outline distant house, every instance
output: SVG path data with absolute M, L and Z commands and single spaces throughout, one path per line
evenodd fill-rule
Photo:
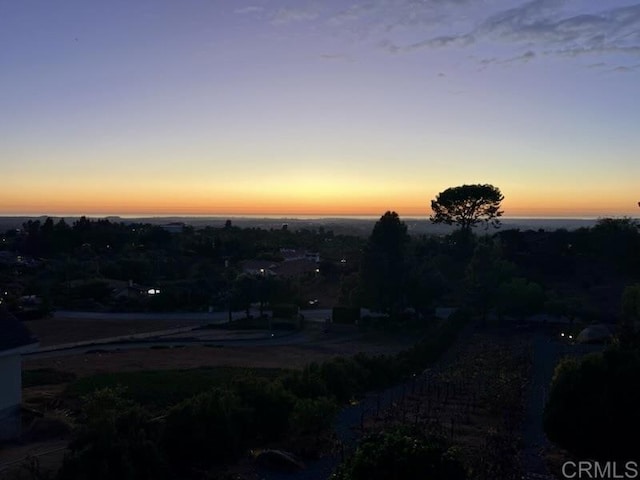
M 315 251 L 309 252 L 311 251 L 299 250 L 293 249 L 281 248 L 280 253 L 283 258 L 285 262 L 303 260 L 307 260 L 312 261 L 318 263 L 320 262 L 320 256 L 319 252 Z
M 241 263 L 243 273 L 249 275 L 275 276 L 284 277 L 296 277 L 306 275 L 314 275 L 320 273 L 319 266 L 314 260 L 305 258 L 303 254 L 302 256 L 295 259 L 291 259 L 279 262 L 257 259 L 251 260 L 247 260 Z
M 285 262 L 288 261 L 300 260 L 305 258 L 305 252 L 294 249 L 286 248 L 280 248 L 280 254 Z
M 113 294 L 114 298 L 119 299 L 123 299 L 127 298 L 132 299 L 142 298 L 146 297 L 160 293 L 160 290 L 158 288 L 140 285 L 130 280 L 126 286 L 123 286 L 114 288 Z
M 275 270 L 277 267 L 277 263 L 269 260 L 253 259 L 255 260 L 246 260 L 241 263 L 243 273 L 250 275 L 263 275 L 272 276 L 276 274 Z
M 0 440 L 6 440 L 18 437 L 21 432 L 20 410 L 21 406 L 21 355 L 33 351 L 37 348 L 38 342 L 18 319 L 4 308 L 0 308 Z

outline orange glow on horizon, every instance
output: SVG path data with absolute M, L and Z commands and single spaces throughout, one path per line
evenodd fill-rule
M 299 203 L 265 202 L 236 202 L 232 201 L 202 204 L 189 204 L 185 202 L 137 203 L 113 202 L 32 203 L 25 205 L 13 205 L 5 203 L 0 215 L 44 215 L 61 216 L 70 215 L 105 216 L 109 215 L 132 216 L 217 216 L 221 215 L 256 216 L 379 216 L 389 210 L 396 211 L 403 217 L 428 217 L 431 213 L 430 208 L 420 208 L 410 204 L 392 204 L 384 202 L 338 203 L 320 205 Z M 511 208 L 504 208 L 504 217 L 533 217 L 550 218 L 554 217 L 587 218 L 628 216 L 637 217 L 639 211 L 614 207 L 596 209 L 572 208 L 554 206 L 544 207 L 539 206 L 533 207 L 522 206 Z
M 110 185 L 76 187 L 73 191 L 62 186 L 44 189 L 31 188 L 29 192 L 16 186 L 6 188 L 0 195 L 0 215 L 79 215 L 100 216 L 111 215 L 134 216 L 232 216 L 378 216 L 391 209 L 406 217 L 428 218 L 431 213 L 430 202 L 438 193 L 424 193 L 433 189 L 408 187 L 383 190 L 361 185 L 353 189 L 339 185 L 325 190 L 319 185 L 297 185 L 293 188 L 283 189 L 268 185 L 252 189 L 244 185 L 240 188 L 203 188 L 188 190 L 184 186 L 147 184 L 131 188 L 116 188 Z M 518 191 L 503 189 L 505 199 L 502 205 L 505 217 L 579 217 L 628 216 L 637 217 L 640 213 L 636 201 L 627 193 L 610 194 L 599 197 L 580 195 L 575 192 L 550 192 L 540 199 L 536 192 Z

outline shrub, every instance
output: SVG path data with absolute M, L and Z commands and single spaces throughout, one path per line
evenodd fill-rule
M 84 404 L 83 424 L 69 446 L 71 452 L 65 458 L 58 476 L 59 480 L 88 479 L 106 480 L 116 478 L 123 480 L 146 479 L 162 479 L 166 476 L 164 467 L 165 463 L 158 447 L 159 432 L 157 423 L 152 421 L 147 411 L 123 398 L 123 389 L 105 388 L 83 398 Z
M 401 368 L 401 365 L 396 356 L 380 355 L 371 356 L 363 353 L 358 353 L 352 358 L 360 367 L 368 372 L 364 385 L 365 390 L 372 390 L 386 387 L 400 380 L 404 373 Z
M 363 392 L 368 379 L 369 374 L 368 370 L 364 368 L 351 358 L 345 357 L 337 357 L 323 363 L 320 367 L 320 374 L 326 385 L 329 394 L 335 396 L 338 401 L 344 402 Z
M 334 400 L 324 397 L 313 399 L 299 399 L 296 403 L 292 415 L 290 424 L 293 431 L 302 434 L 316 434 L 328 430 L 332 425 L 333 420 L 338 411 L 338 405 Z
M 169 410 L 166 417 L 162 443 L 168 459 L 175 467 L 186 466 L 193 467 L 224 463 L 239 457 L 248 444 L 251 412 L 241 401 L 240 397 L 232 391 L 225 389 L 214 389 L 182 402 Z
M 339 467 L 335 473 L 331 476 L 331 480 L 403 480 L 411 478 L 427 478 L 431 480 L 461 480 L 466 478 L 466 472 L 452 450 L 441 440 L 427 437 L 420 431 L 406 427 L 398 427 L 385 431 L 368 435 L 361 440 L 353 456 Z
M 563 360 L 556 368 L 544 414 L 544 428 L 550 439 L 576 456 L 607 460 L 626 460 L 637 457 L 637 446 L 627 439 L 634 438 L 640 428 L 640 387 L 637 380 L 640 376 L 640 352 L 636 350 L 625 350 L 613 348 L 601 354 L 592 354 L 579 361 L 575 360 Z
M 249 376 L 236 379 L 231 386 L 242 401 L 252 412 L 251 423 L 252 436 L 260 440 L 275 440 L 281 438 L 287 431 L 289 424 L 289 418 L 293 410 L 296 398 L 278 382 L 255 377 Z
M 328 389 L 325 381 L 320 372 L 320 367 L 317 363 L 313 362 L 305 367 L 302 371 L 296 371 L 286 374 L 282 379 L 283 386 L 291 392 L 297 397 L 304 398 L 314 398 L 328 395 Z

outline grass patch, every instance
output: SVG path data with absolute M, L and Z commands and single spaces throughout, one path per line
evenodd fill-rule
M 55 385 L 70 382 L 76 379 L 76 375 L 74 373 L 61 371 L 50 368 L 39 368 L 41 369 L 25 370 L 22 371 L 22 384 L 23 388 L 47 385 Z
M 248 375 L 269 379 L 273 379 L 282 374 L 284 370 L 280 369 L 251 369 L 235 367 L 203 367 L 194 369 L 104 373 L 81 378 L 69 385 L 65 391 L 66 397 L 77 398 L 90 393 L 98 389 L 120 385 L 126 388 L 127 396 L 141 405 L 151 408 L 165 408 L 198 394 L 209 390 L 214 387 L 223 387 L 236 378 Z

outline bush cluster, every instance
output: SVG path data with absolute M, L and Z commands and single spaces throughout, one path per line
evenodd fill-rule
M 637 443 L 628 440 L 636 437 L 640 426 L 640 412 L 637 407 L 640 402 L 640 387 L 638 383 L 640 376 L 640 350 L 616 347 L 612 347 L 604 352 L 587 356 L 580 360 L 566 359 L 560 362 L 556 369 L 543 419 L 545 431 L 551 440 L 580 458 L 591 458 L 603 460 L 619 460 L 624 461 L 636 458 L 638 453 Z
M 400 426 L 388 430 L 367 435 L 360 442 L 353 456 L 343 463 L 331 477 L 331 480 L 403 480 L 417 477 L 438 480 L 462 480 L 466 478 L 466 472 L 461 462 L 456 458 L 455 451 L 447 446 L 442 439 L 427 436 L 420 430 L 405 426 Z
M 464 323 L 465 315 L 459 315 L 434 331 L 431 336 L 402 354 L 392 356 L 359 354 L 353 357 L 338 357 L 320 364 L 312 363 L 300 371 L 290 372 L 273 380 L 246 375 L 177 403 L 155 418 L 144 408 L 128 399 L 125 390 L 109 387 L 98 390 L 84 397 L 84 422 L 71 447 L 60 473 L 60 479 L 94 478 L 99 479 L 169 478 L 178 474 L 196 477 L 216 465 L 223 465 L 238 459 L 247 449 L 280 440 L 287 435 L 317 435 L 330 429 L 340 405 L 368 391 L 390 386 L 425 368 L 449 346 Z

